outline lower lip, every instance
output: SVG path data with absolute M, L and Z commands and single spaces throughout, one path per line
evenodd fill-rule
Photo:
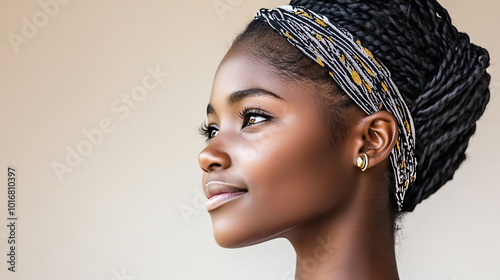
M 207 211 L 209 211 L 213 210 L 217 208 L 223 204 L 246 193 L 247 192 L 232 192 L 230 193 L 223 193 L 210 197 L 207 202 Z

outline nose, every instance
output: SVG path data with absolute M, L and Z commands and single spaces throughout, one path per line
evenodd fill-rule
M 220 147 L 220 145 L 216 145 L 216 143 L 209 143 L 200 153 L 198 157 L 198 161 L 201 168 L 204 172 L 211 172 L 219 168 L 226 169 L 231 165 L 231 160 L 229 154 Z

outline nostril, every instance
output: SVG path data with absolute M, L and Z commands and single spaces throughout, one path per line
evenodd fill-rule
M 201 167 L 203 171 L 208 173 L 215 170 L 216 169 L 220 168 L 223 166 L 219 163 L 216 162 L 212 163 L 208 166 L 209 167 L 203 166 Z
M 205 166 L 200 166 L 200 168 L 201 168 L 203 172 L 207 172 L 208 173 L 212 170 L 216 168 L 218 168 L 222 166 L 222 165 L 217 163 L 213 163 L 209 165 L 208 168 L 203 167 Z
M 219 167 L 223 166 L 219 163 L 214 163 L 210 164 L 209 168 Z

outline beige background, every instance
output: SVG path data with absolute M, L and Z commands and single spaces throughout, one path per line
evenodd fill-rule
M 213 239 L 210 219 L 201 196 L 201 171 L 197 162 L 197 155 L 204 145 L 202 137 L 197 134 L 197 126 L 204 120 L 214 72 L 230 42 L 260 7 L 273 7 L 288 1 L 211 0 L 201 1 L 110 1 L 0 0 L 0 279 L 142 280 L 165 279 L 266 279 L 279 280 L 292 279 L 295 259 L 292 247 L 284 240 L 276 240 L 252 247 L 231 250 L 218 247 Z M 467 160 L 456 174 L 455 179 L 407 216 L 397 247 L 401 279 L 498 279 L 500 255 L 499 189 L 498 178 L 500 100 L 496 97 L 500 87 L 497 62 L 500 55 L 499 19 L 500 3 L 493 0 L 447 0 L 441 2 L 450 12 L 459 29 L 469 33 L 472 41 L 489 49 L 492 57 L 492 100 L 470 144 Z M 17 215 L 17 273 L 7 272 L 7 168 L 10 164 L 16 167 L 18 180 Z M 52 166 L 58 163 L 67 166 L 59 179 Z M 155 69 L 170 74 L 166 77 L 148 78 Z M 67 155 L 79 149 L 84 155 L 79 159 Z M 213 4 L 226 5 L 227 10 L 218 13 Z M 88 141 L 84 132 L 92 134 L 94 144 Z

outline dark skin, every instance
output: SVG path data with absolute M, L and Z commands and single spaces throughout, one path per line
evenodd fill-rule
M 206 147 L 199 155 L 199 163 L 203 171 L 203 185 L 211 181 L 218 181 L 242 189 L 247 192 L 210 211 L 215 239 L 221 247 L 232 248 L 252 245 L 276 238 L 285 238 L 291 242 L 297 254 L 296 279 L 306 280 L 337 279 L 379 279 L 388 280 L 399 279 L 396 265 L 392 221 L 389 208 L 388 183 L 384 175 L 389 167 L 388 157 L 398 138 L 397 122 L 390 113 L 383 111 L 368 116 L 359 109 L 347 110 L 347 132 L 343 141 L 337 140 L 332 147 L 331 129 L 322 118 L 320 89 L 311 82 L 286 80 L 277 74 L 276 69 L 251 55 L 245 47 L 236 45 L 231 48 L 222 61 L 215 76 L 208 112 L 209 139 Z M 363 172 L 355 165 L 357 157 L 365 152 L 369 158 L 369 168 Z

